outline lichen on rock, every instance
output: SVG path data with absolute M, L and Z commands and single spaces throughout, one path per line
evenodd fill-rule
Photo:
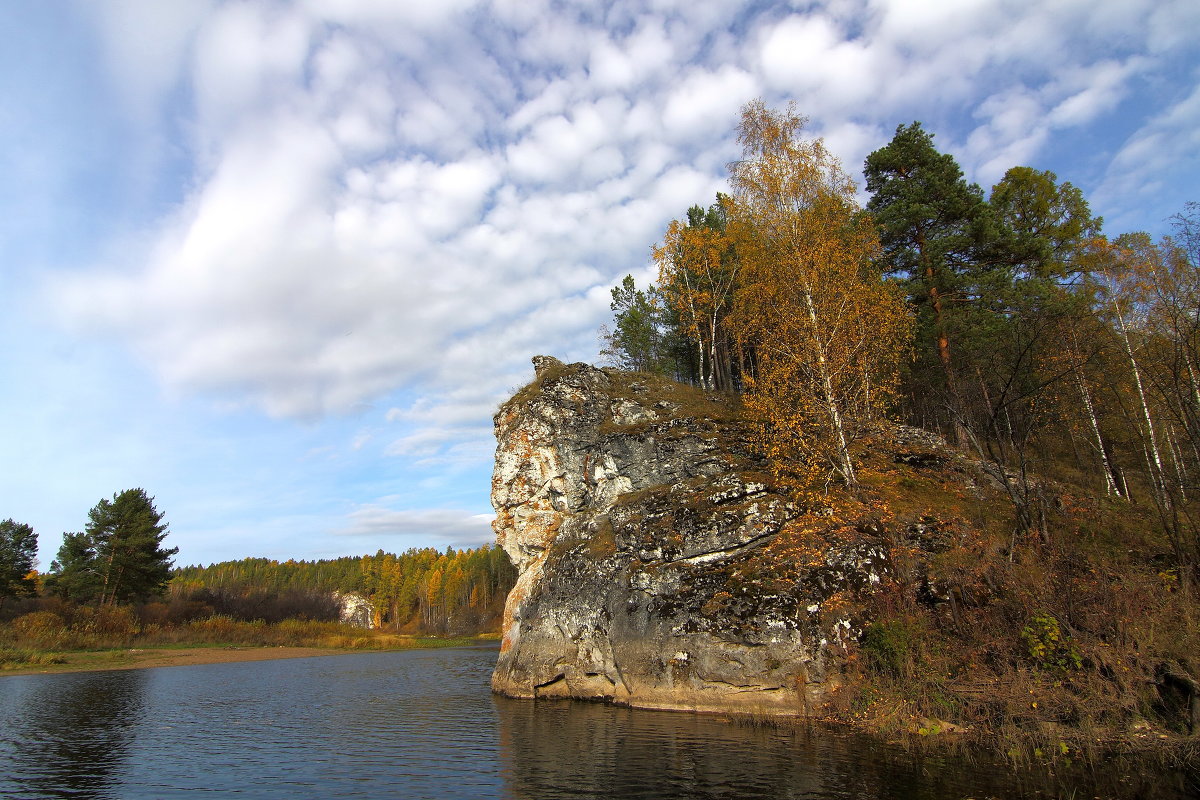
M 601 699 L 637 707 L 802 714 L 835 687 L 851 620 L 822 621 L 821 606 L 841 592 L 869 588 L 887 568 L 885 550 L 876 542 L 854 540 L 806 549 L 797 545 L 822 509 L 800 508 L 772 481 L 768 468 L 750 446 L 750 428 L 738 416 L 735 399 L 653 377 L 535 357 L 536 379 L 501 407 L 494 418 L 498 446 L 492 484 L 497 539 L 521 572 L 506 605 L 501 651 L 492 682 L 495 692 L 518 697 L 568 697 Z

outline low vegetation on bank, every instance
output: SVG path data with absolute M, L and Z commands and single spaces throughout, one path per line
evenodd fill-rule
M 865 443 L 859 454 L 861 486 L 854 494 L 835 489 L 829 493 L 833 514 L 796 527 L 769 548 L 766 559 L 785 563 L 829 546 L 855 540 L 885 543 L 891 563 L 880 584 L 840 596 L 820 611 L 833 639 L 833 626 L 848 620 L 858 635 L 850 641 L 840 687 L 818 715 L 893 735 L 984 742 L 1019 760 L 1076 759 L 1105 752 L 1154 750 L 1200 767 L 1200 694 L 1192 677 L 1200 647 L 1200 616 L 1168 567 L 1169 546 L 1157 528 L 1154 509 L 1095 494 L 1080 486 L 1044 478 L 1037 482 L 1047 501 L 1046 535 L 1012 535 L 1017 522 L 998 481 L 989 476 L 986 464 L 938 439 L 902 428 L 900 446 L 891 435 Z
M 494 637 L 473 635 L 446 636 L 402 634 L 353 626 L 336 621 L 289 618 L 270 623 L 262 619 L 239 619 L 225 615 L 211 615 L 184 621 L 163 621 L 154 605 L 99 607 L 45 602 L 43 610 L 28 612 L 0 626 L 0 670 L 51 667 L 81 661 L 96 662 L 86 654 L 110 654 L 110 660 L 130 650 L 188 648 L 220 646 L 228 648 L 297 647 L 336 650 L 385 650 L 463 645 Z
M 0 669 L 22 669 L 79 660 L 81 654 L 135 649 L 217 646 L 234 647 L 314 647 L 332 649 L 392 649 L 466 643 L 498 632 L 504 600 L 516 574 L 502 550 L 492 547 L 458 550 L 413 549 L 403 553 L 311 561 L 252 559 L 172 569 L 170 559 L 176 550 L 161 547 L 167 526 L 143 490 L 130 490 L 98 504 L 84 533 L 67 534 L 50 571 L 44 577 L 31 570 L 37 544 L 30 527 L 7 520 L 0 524 L 0 559 L 7 563 L 5 591 L 0 597 Z

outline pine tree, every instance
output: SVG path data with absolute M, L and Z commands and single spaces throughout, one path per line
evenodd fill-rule
M 916 362 L 906 389 L 914 414 L 929 424 L 946 424 L 960 415 L 959 373 L 970 369 L 959 365 L 957 355 L 973 299 L 984 290 L 988 275 L 986 249 L 995 238 L 994 227 L 980 187 L 967 183 L 953 156 L 937 152 L 932 137 L 918 122 L 899 126 L 891 143 L 867 156 L 864 168 L 867 190 L 872 195 L 866 206 L 878 225 L 882 251 L 880 260 L 885 273 L 901 280 L 917 313 Z
M 167 526 L 144 490 L 139 488 L 114 494 L 113 500 L 103 499 L 91 509 L 84 533 L 68 533 L 51 568 L 50 588 L 58 594 L 83 602 L 96 601 L 103 605 L 114 605 L 161 594 L 171 578 L 172 557 L 179 548 L 163 549 L 161 545 L 167 534 Z
M 34 590 L 34 583 L 28 576 L 33 571 L 37 550 L 37 539 L 32 527 L 9 518 L 0 522 L 0 605 L 7 597 L 14 597 L 20 594 L 31 594 Z

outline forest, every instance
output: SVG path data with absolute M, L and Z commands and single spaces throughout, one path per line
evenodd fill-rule
M 316 618 L 337 619 L 336 594 L 359 594 L 372 602 L 374 628 L 406 633 L 457 634 L 497 631 L 505 598 L 517 575 L 504 550 L 490 545 L 472 549 L 438 551 L 431 548 L 411 549 L 399 555 L 378 551 L 375 555 L 311 561 L 282 561 L 254 558 L 174 569 L 167 597 L 169 602 L 196 605 L 246 619 L 265 619 L 269 621 L 304 615 Z
M 89 513 L 84 531 L 65 533 L 56 557 L 44 574 L 36 571 L 37 538 L 31 526 L 8 519 L 0 521 L 0 669 L 65 663 L 63 652 L 108 651 L 118 658 L 131 647 L 198 645 L 289 645 L 363 649 L 440 645 L 498 631 L 505 598 L 517 575 L 503 550 L 492 546 L 459 550 L 410 549 L 404 553 L 309 561 L 251 558 L 202 566 L 174 567 L 177 548 L 164 547 L 169 525 L 143 489 L 130 489 L 101 500 Z M 372 630 L 343 621 L 343 600 L 354 595 L 370 602 Z

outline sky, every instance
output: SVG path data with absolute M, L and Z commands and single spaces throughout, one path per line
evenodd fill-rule
M 0 517 L 31 524 L 38 534 L 43 569 L 99 500 L 138 486 L 154 496 L 181 565 L 254 557 L 310 559 L 489 543 L 492 416 L 501 401 L 532 378 L 531 356 L 598 362 L 598 327 L 611 321 L 610 288 L 626 274 L 651 279 L 650 249 L 670 221 L 726 188 L 726 164 L 737 158 L 738 110 L 753 98 L 780 109 L 791 101 L 856 179 L 866 154 L 888 143 L 897 126 L 918 120 L 986 192 L 1013 165 L 1049 170 L 1082 189 L 1110 236 L 1133 230 L 1167 233 L 1169 217 L 1200 196 L 1200 3 L 1190 0 L 838 0 L 832 2 L 416 0 L 45 0 L 0 5 Z

